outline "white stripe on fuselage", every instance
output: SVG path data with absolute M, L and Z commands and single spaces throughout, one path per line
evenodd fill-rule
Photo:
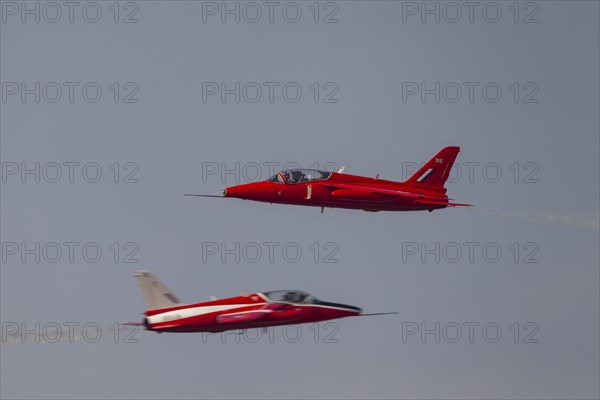
M 219 316 L 239 315 L 251 313 L 261 312 L 264 313 L 269 313 L 274 311 L 276 310 L 268 309 L 252 309 L 254 310 L 250 310 L 238 312 L 234 312 L 226 314 L 220 314 Z
M 154 315 L 147 318 L 149 323 L 152 324 L 188 318 L 206 314 L 251 306 L 255 306 L 263 303 L 255 303 L 253 304 L 241 304 L 223 305 L 209 306 L 193 307 L 170 311 Z
M 229 305 L 207 306 L 193 307 L 166 312 L 147 317 L 149 325 L 165 322 L 169 322 L 211 313 L 230 310 L 252 306 L 264 306 L 265 303 L 255 303 L 251 304 L 235 304 Z M 287 302 L 268 302 L 267 304 L 285 304 L 302 307 L 311 307 L 326 308 L 347 311 L 355 311 L 346 308 L 315 304 L 302 304 Z M 271 312 L 272 310 L 253 309 L 240 312 L 240 313 L 261 312 Z M 225 316 L 229 314 L 221 314 Z

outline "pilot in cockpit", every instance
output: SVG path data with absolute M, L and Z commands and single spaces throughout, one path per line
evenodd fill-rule
M 293 302 L 294 300 L 294 292 L 288 292 L 283 296 L 283 300 L 286 301 Z

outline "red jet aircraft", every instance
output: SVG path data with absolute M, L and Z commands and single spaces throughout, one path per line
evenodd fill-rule
M 398 182 L 360 176 L 344 174 L 345 166 L 336 172 L 307 169 L 282 171 L 265 181 L 234 186 L 225 189 L 222 196 L 186 194 L 186 196 L 236 198 L 247 200 L 273 203 L 320 207 L 322 213 L 325 207 L 334 208 L 359 209 L 366 211 L 413 211 L 441 209 L 451 206 L 470 206 L 469 204 L 451 203 L 446 195 L 444 186 L 460 148 L 452 145 L 443 149 L 405 182 Z
M 395 313 L 362 314 L 360 307 L 322 301 L 305 292 L 294 290 L 273 291 L 243 295 L 241 296 L 192 304 L 184 304 L 153 275 L 145 271 L 136 271 L 133 276 L 137 279 L 148 309 L 142 323 L 130 323 L 124 325 L 143 325 L 148 331 L 163 332 L 209 332 L 214 333 L 230 330 L 260 328 L 275 326 L 316 322 L 346 317 L 391 314 Z

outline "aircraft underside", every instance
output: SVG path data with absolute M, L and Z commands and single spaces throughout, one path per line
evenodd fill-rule
M 408 204 L 404 202 L 392 201 L 338 201 L 334 202 L 326 201 L 316 201 L 311 199 L 307 201 L 282 202 L 278 204 L 297 205 L 315 207 L 333 208 L 352 209 L 375 212 L 380 211 L 426 211 L 445 208 L 448 206 L 444 205 L 434 205 Z

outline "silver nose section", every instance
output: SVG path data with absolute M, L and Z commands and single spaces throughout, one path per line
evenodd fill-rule
M 222 194 L 225 198 L 227 195 L 227 189 L 223 189 Z

